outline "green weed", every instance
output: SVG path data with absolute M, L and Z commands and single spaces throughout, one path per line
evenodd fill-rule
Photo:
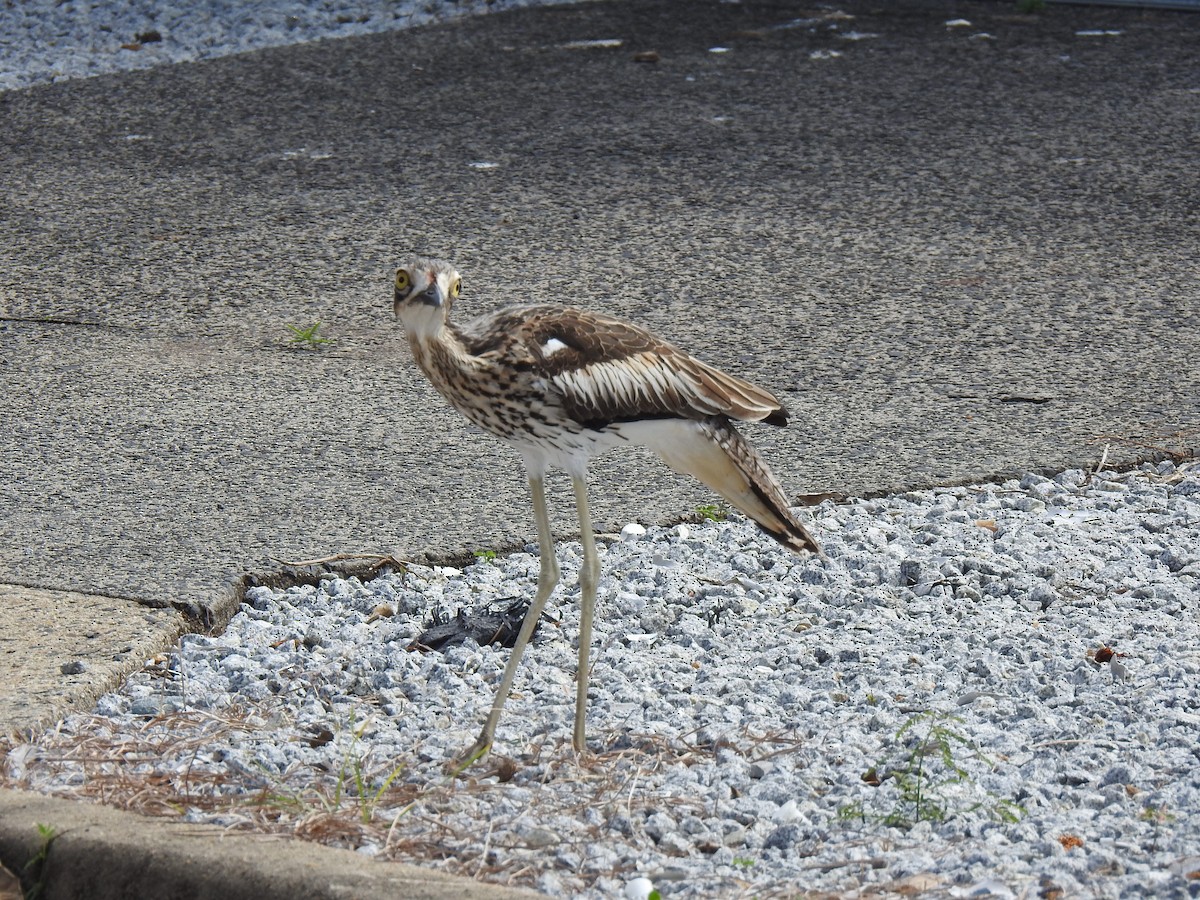
M 956 814 L 972 812 L 989 804 L 991 816 L 1005 822 L 1017 822 L 1025 810 L 1018 805 L 985 792 L 985 798 L 964 808 L 954 805 L 962 803 L 963 787 L 973 787 L 975 783 L 964 762 L 960 762 L 956 752 L 972 749 L 971 758 L 991 767 L 991 760 L 971 748 L 970 741 L 952 726 L 963 722 L 959 718 L 940 711 L 927 711 L 910 717 L 897 731 L 894 737 L 896 749 L 862 776 L 865 783 L 877 788 L 889 785 L 888 796 L 895 801 L 889 811 L 872 813 L 863 802 L 855 802 L 842 806 L 837 815 L 844 820 L 871 821 L 906 830 L 922 820 L 939 824 Z
M 1143 820 L 1155 825 L 1169 824 L 1176 821 L 1176 816 L 1168 811 L 1165 804 L 1161 806 L 1156 806 L 1148 805 L 1144 807 L 1139 815 Z
M 1165 826 L 1173 824 L 1178 816 L 1168 811 L 1166 804 L 1156 806 L 1147 804 L 1139 813 L 1139 817 L 1150 824 L 1152 835 L 1151 850 L 1157 852 L 1159 848 L 1159 840 Z
M 350 738 L 339 764 L 338 773 L 331 786 L 308 787 L 300 791 L 280 790 L 269 791 L 258 800 L 271 805 L 303 812 L 318 808 L 327 813 L 339 813 L 347 808 L 356 809 L 359 819 L 364 825 L 371 822 L 381 799 L 395 780 L 406 769 L 403 765 L 395 767 L 377 784 L 373 783 L 366 764 L 366 754 L 361 752 L 359 743 L 367 723 L 356 728 L 352 719 L 348 730 Z
M 36 827 L 41 840 L 38 852 L 26 862 L 23 871 L 32 882 L 32 886 L 25 893 L 26 900 L 35 900 L 43 895 L 45 891 L 44 867 L 46 862 L 51 844 L 58 834 L 55 827 L 38 823 Z
M 321 324 L 319 320 L 305 328 L 289 324 L 285 325 L 292 334 L 288 344 L 301 346 L 311 349 L 315 349 L 321 345 L 334 343 L 331 339 L 316 334 Z

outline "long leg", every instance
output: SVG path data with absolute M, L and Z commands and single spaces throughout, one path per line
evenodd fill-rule
M 581 612 L 578 657 L 576 710 L 573 737 L 574 750 L 581 753 L 586 749 L 585 734 L 586 703 L 589 674 L 589 656 L 597 586 L 600 568 L 596 550 L 587 494 L 586 479 L 576 476 L 573 481 L 580 525 L 583 560 L 579 575 Z
M 520 659 L 550 595 L 560 578 L 546 505 L 543 477 L 530 475 L 529 482 L 538 535 L 540 562 L 540 570 L 535 598 L 524 619 L 491 710 L 478 739 L 451 764 L 452 770 L 461 770 L 486 754 L 491 747 L 502 710 L 511 688 Z

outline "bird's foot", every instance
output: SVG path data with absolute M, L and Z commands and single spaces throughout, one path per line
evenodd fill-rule
M 591 763 L 596 759 L 598 754 L 596 750 L 589 748 L 582 728 L 580 728 L 572 734 L 572 747 L 576 764 L 580 766 L 585 767 Z
M 487 754 L 491 748 L 491 737 L 484 733 L 468 748 L 446 764 L 446 772 L 453 776 L 460 774 Z
M 572 744 L 574 751 L 578 757 L 584 758 L 592 755 L 587 746 L 585 731 L 581 718 L 577 716 L 577 720 L 575 728 L 572 735 Z

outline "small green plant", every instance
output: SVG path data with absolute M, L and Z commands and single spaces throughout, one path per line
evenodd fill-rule
M 1039 13 L 1045 11 L 1045 0 L 1017 0 L 1016 6 L 1020 13 L 1025 14 Z
M 697 507 L 695 511 L 698 518 L 702 521 L 711 521 L 715 522 L 724 521 L 728 515 L 726 510 L 720 504 L 705 504 Z
M 734 857 L 730 863 L 734 866 L 744 868 L 749 868 L 754 866 L 756 862 L 753 858 L 743 857 Z
M 331 344 L 333 340 L 317 334 L 321 324 L 319 320 L 305 328 L 289 324 L 285 327 L 293 334 L 288 344 L 303 346 L 307 348 L 314 349 L 323 344 Z
M 882 814 L 869 814 L 864 803 L 856 802 L 839 807 L 839 819 L 848 820 L 875 821 L 889 826 L 907 829 L 922 821 L 940 823 L 958 812 L 953 805 L 959 786 L 974 785 L 970 773 L 956 757 L 956 751 L 970 747 L 970 741 L 952 727 L 962 722 L 959 718 L 940 711 L 927 711 L 910 717 L 896 732 L 894 739 L 898 749 L 890 760 L 885 757 L 863 775 L 863 782 L 878 788 L 889 782 L 896 801 L 892 809 Z M 986 798 L 960 811 L 969 813 L 991 802 L 991 815 L 1004 822 L 1016 822 L 1025 811 L 1017 804 L 997 798 L 987 791 Z M 991 762 L 982 754 L 974 753 L 975 758 L 990 766 Z
M 35 900 L 43 895 L 45 888 L 44 868 L 51 844 L 57 836 L 57 830 L 52 826 L 37 823 L 36 827 L 41 840 L 38 851 L 29 860 L 24 866 L 23 871 L 32 882 L 32 885 L 25 894 L 26 900 Z
M 1165 804 L 1160 806 L 1148 805 L 1144 807 L 1139 815 L 1143 820 L 1155 825 L 1168 824 L 1172 823 L 1176 820 L 1176 816 L 1168 811 Z
M 497 553 L 493 550 L 477 550 L 473 552 L 475 557 L 484 562 L 493 562 L 497 557 Z
M 343 759 L 339 773 L 335 795 L 339 802 L 346 782 L 348 774 L 352 775 L 355 800 L 359 808 L 360 819 L 363 824 L 370 823 L 380 799 L 394 781 L 404 769 L 403 765 L 395 767 L 375 788 L 370 787 L 365 771 L 364 756 L 356 750 L 361 731 L 352 728 L 352 738 L 350 747 Z M 338 801 L 335 806 L 341 805 Z
M 961 722 L 959 718 L 939 715 L 929 712 L 911 718 L 897 731 L 896 738 L 900 742 L 908 731 L 916 731 L 921 724 L 927 723 L 925 734 L 919 738 L 898 767 L 891 772 L 900 791 L 900 800 L 897 807 L 886 819 L 887 824 L 906 827 L 926 819 L 935 822 L 944 821 L 948 812 L 942 796 L 943 788 L 968 781 L 968 773 L 954 758 L 954 748 L 970 745 L 966 738 L 949 727 L 946 722 Z M 931 762 L 939 762 L 943 771 L 938 772 Z M 911 810 L 911 820 L 906 814 Z
M 377 786 L 373 786 L 367 771 L 365 757 L 357 748 L 367 722 L 356 728 L 352 718 L 349 729 L 350 739 L 339 765 L 338 773 L 331 788 L 323 786 L 296 791 L 286 790 L 269 792 L 261 799 L 275 806 L 303 811 L 319 806 L 325 813 L 338 813 L 347 806 L 356 807 L 362 824 L 369 824 L 382 797 L 394 781 L 406 768 L 402 765 L 391 770 Z
M 1147 804 L 1139 813 L 1139 817 L 1150 824 L 1153 836 L 1151 850 L 1156 852 L 1159 847 L 1158 842 L 1164 826 L 1172 824 L 1176 821 L 1176 815 L 1168 811 L 1166 804 L 1156 806 Z

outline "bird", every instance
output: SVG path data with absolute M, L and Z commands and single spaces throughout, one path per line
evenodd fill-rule
M 636 324 L 602 313 L 554 304 L 516 305 L 457 325 L 449 316 L 462 291 L 462 279 L 453 264 L 416 256 L 395 270 L 392 312 L 403 326 L 417 366 L 449 404 L 477 426 L 511 446 L 524 458 L 541 557 L 535 597 L 524 619 L 489 714 L 477 740 L 450 763 L 460 772 L 489 752 L 524 649 L 560 576 L 546 504 L 544 481 L 550 469 L 564 469 L 573 482 L 583 556 L 578 578 L 581 608 L 573 747 L 580 755 L 586 751 L 585 718 L 591 635 L 600 570 L 588 501 L 587 462 L 610 448 L 632 445 L 649 447 L 675 471 L 698 479 L 755 522 L 766 534 L 796 554 L 820 554 L 819 544 L 789 507 L 782 488 L 763 457 L 736 429 L 734 422 L 763 422 L 776 426 L 787 425 L 788 413 L 775 394 L 707 364 Z

